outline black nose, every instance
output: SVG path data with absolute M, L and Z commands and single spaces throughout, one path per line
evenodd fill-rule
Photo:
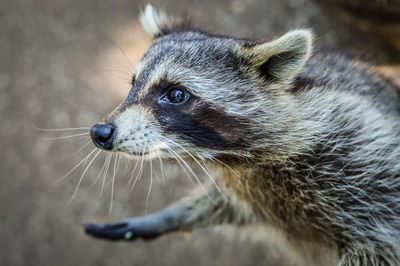
M 92 127 L 90 132 L 91 134 L 92 140 L 95 145 L 106 150 L 111 150 L 113 147 L 113 141 L 115 129 L 115 126 L 111 124 L 97 124 Z

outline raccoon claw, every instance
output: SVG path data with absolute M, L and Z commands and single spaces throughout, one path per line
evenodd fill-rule
M 87 234 L 97 238 L 112 240 L 122 240 L 131 241 L 140 238 L 147 240 L 154 238 L 158 236 L 158 234 L 144 231 L 139 227 L 134 226 L 128 222 L 118 222 L 120 223 L 104 224 L 85 224 L 85 231 Z

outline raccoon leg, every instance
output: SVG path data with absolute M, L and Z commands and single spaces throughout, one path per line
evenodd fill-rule
M 200 195 L 194 198 L 187 199 L 173 205 L 165 209 L 155 213 L 139 217 L 133 217 L 116 223 L 104 224 L 89 224 L 85 225 L 85 232 L 90 235 L 97 238 L 102 238 L 112 240 L 133 240 L 138 238 L 147 239 L 151 239 L 172 231 L 187 230 L 191 230 L 197 227 L 206 227 L 210 225 L 214 225 L 224 223 L 243 223 L 235 211 L 229 200 L 224 196 L 215 188 L 211 188 L 208 192 Z

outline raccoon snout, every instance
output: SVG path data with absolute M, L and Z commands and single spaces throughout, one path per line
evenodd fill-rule
M 113 141 L 114 137 L 115 127 L 113 124 L 96 124 L 91 128 L 90 132 L 93 143 L 97 146 L 106 150 L 111 150 L 113 147 Z

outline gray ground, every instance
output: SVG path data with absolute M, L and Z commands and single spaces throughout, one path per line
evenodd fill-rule
M 149 44 L 136 22 L 139 8 L 144 6 L 144 1 L 125 0 L 89 1 L 73 0 L 0 0 L 0 146 L 2 151 L 0 155 L 0 265 L 232 265 L 260 265 L 269 262 L 273 265 L 284 264 L 284 255 L 266 243 L 251 241 L 231 231 L 199 230 L 190 235 L 179 233 L 169 235 L 151 242 L 113 243 L 93 240 L 82 233 L 82 223 L 90 221 L 111 221 L 160 209 L 174 200 L 189 193 L 193 185 L 170 164 L 167 169 L 168 177 L 166 182 L 155 182 L 146 205 L 150 173 L 146 171 L 134 190 L 128 190 L 129 171 L 123 169 L 126 162 L 122 161 L 116 176 L 112 211 L 109 216 L 111 185 L 107 180 L 100 199 L 101 181 L 90 187 L 104 161 L 102 154 L 89 169 L 73 201 L 68 204 L 84 168 L 80 167 L 60 182 L 54 183 L 94 148 L 91 144 L 78 153 L 73 155 L 89 138 L 85 136 L 62 140 L 46 140 L 46 138 L 84 132 L 41 132 L 31 125 L 43 128 L 88 127 L 99 120 L 123 99 L 129 89 L 129 71 Z M 301 0 L 195 1 L 169 0 L 154 3 L 175 13 L 189 13 L 197 25 L 214 32 L 242 36 L 270 38 L 293 28 L 312 27 L 319 42 L 369 58 L 376 64 L 385 64 L 394 58 L 378 40 L 352 30 L 334 20 L 311 1 Z M 110 168 L 108 180 L 114 168 Z

